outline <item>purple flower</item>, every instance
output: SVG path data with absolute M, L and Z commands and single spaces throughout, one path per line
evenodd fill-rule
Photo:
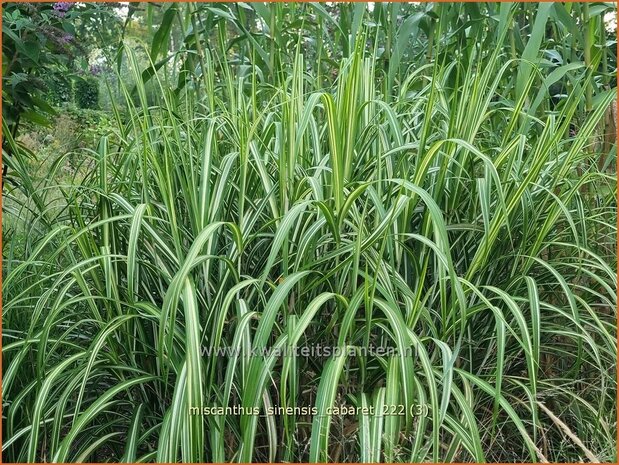
M 95 64 L 90 66 L 90 73 L 95 76 L 99 75 L 102 71 L 103 73 L 103 68 L 101 65 Z
M 62 18 L 71 7 L 72 6 L 72 2 L 57 2 L 53 5 L 53 9 L 56 14 L 57 15 Z
M 72 2 L 57 2 L 53 5 L 53 9 L 57 11 L 67 11 L 71 8 Z
M 74 38 L 74 36 L 68 33 L 66 33 L 59 37 L 58 40 L 59 43 L 65 45 L 72 41 Z

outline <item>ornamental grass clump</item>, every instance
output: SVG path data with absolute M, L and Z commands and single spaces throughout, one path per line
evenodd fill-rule
M 442 54 L 438 38 L 433 62 L 385 71 L 363 26 L 350 40 L 350 53 L 335 64 L 336 77 L 320 75 L 300 45 L 270 51 L 277 80 L 269 81 L 213 46 L 196 48 L 198 70 L 179 88 L 164 71 L 146 74 L 129 48 L 122 53 L 138 85 L 122 85 L 126 100 L 115 110 L 115 129 L 83 154 L 86 173 L 67 182 L 57 181 L 63 157 L 40 186 L 28 182 L 24 150 L 12 139 L 12 167 L 23 182 L 5 195 L 4 216 L 16 224 L 15 236 L 3 238 L 3 456 L 5 461 L 246 462 L 476 462 L 616 460 L 616 205 L 615 144 L 605 153 L 600 129 L 615 98 L 614 90 L 597 92 L 589 110 L 584 105 L 595 74 L 587 67 L 565 70 L 573 83 L 560 103 L 550 108 L 548 87 L 541 86 L 537 49 L 513 60 L 501 46 L 509 41 L 511 10 L 502 8 L 492 47 L 467 47 L 458 55 Z M 338 348 L 325 357 L 300 348 Z

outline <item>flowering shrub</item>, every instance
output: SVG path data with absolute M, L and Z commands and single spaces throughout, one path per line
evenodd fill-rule
M 52 90 L 51 99 L 46 92 L 54 86 L 55 76 L 60 73 L 65 79 L 76 56 L 85 54 L 83 48 L 75 39 L 71 22 L 67 14 L 76 4 L 69 2 L 59 2 L 52 4 L 10 3 L 3 6 L 3 56 L 10 57 L 3 69 L 3 118 L 12 133 L 16 135 L 19 123 L 30 122 L 37 124 L 45 124 L 49 122 L 48 117 L 54 114 L 52 105 L 69 99 L 69 89 L 65 82 L 57 93 Z

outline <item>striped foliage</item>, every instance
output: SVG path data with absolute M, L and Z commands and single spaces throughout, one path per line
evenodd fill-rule
M 365 20 L 356 30 L 354 8 L 344 55 L 336 65 L 337 77 L 324 76 L 298 45 L 247 46 L 265 76 L 238 65 L 218 48 L 217 31 L 197 49 L 201 70 L 178 89 L 163 69 L 148 80 L 159 99 L 148 103 L 142 71 L 130 49 L 123 52 L 139 84 L 122 89 L 126 96 L 114 131 L 83 154 L 88 174 L 68 185 L 57 181 L 54 171 L 38 186 L 29 181 L 24 149 L 10 139 L 16 156 L 11 162 L 21 190 L 7 191 L 3 214 L 17 223 L 26 240 L 5 239 L 3 258 L 3 456 L 5 461 L 268 462 L 439 462 L 616 460 L 616 213 L 615 147 L 602 144 L 601 127 L 615 95 L 598 87 L 586 106 L 596 75 L 590 65 L 562 70 L 571 83 L 564 99 L 551 106 L 547 75 L 534 34 L 518 57 L 508 54 L 518 6 L 500 6 L 492 20 L 492 45 L 469 46 L 454 54 L 452 44 L 438 39 L 453 27 L 439 10 L 433 52 L 426 65 L 386 67 L 370 45 L 373 32 Z M 259 410 L 261 415 L 194 415 L 191 407 L 236 407 Z M 262 415 L 270 407 L 315 407 L 315 414 Z M 291 354 L 294 347 L 338 348 L 327 356 Z M 536 9 L 539 35 L 555 8 L 546 3 Z M 253 8 L 277 26 L 280 5 Z M 340 404 L 360 408 L 354 415 L 328 415 L 329 409 Z M 387 34 L 420 34 L 413 19 Z M 231 349 L 224 355 L 206 354 L 204 349 Z M 386 356 L 367 348 L 393 349 Z

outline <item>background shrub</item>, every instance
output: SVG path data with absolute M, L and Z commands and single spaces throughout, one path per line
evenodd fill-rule
M 50 104 L 54 106 L 59 106 L 71 102 L 73 99 L 73 87 L 71 79 L 60 73 L 50 75 L 44 80 L 47 88 L 47 94 Z
M 74 96 L 76 105 L 80 108 L 85 109 L 97 109 L 99 105 L 99 83 L 95 78 L 89 77 L 79 79 L 75 83 L 75 87 Z

